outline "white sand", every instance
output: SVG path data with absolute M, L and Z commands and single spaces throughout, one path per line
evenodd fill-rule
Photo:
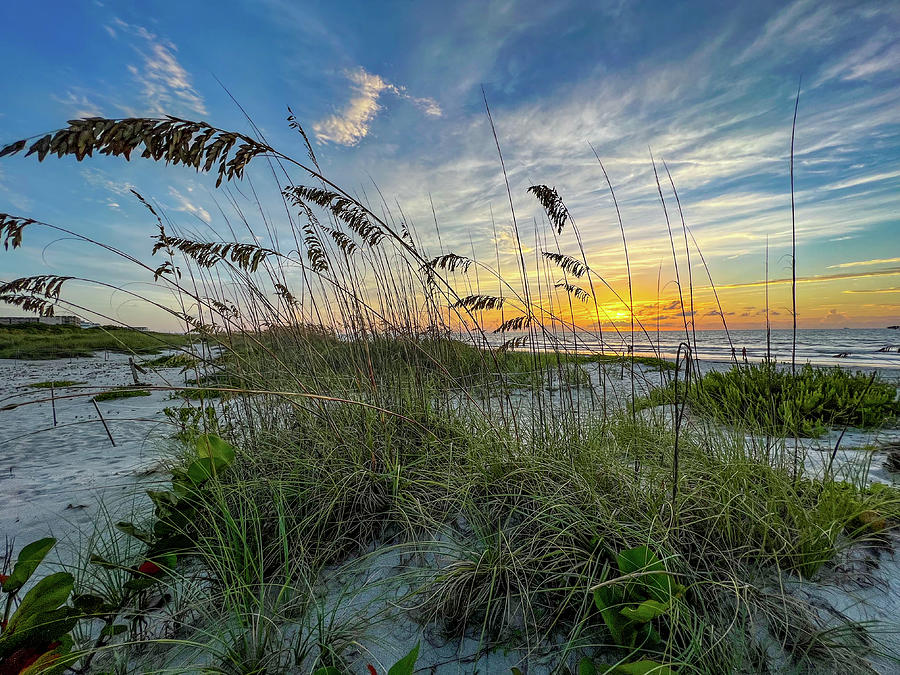
M 52 534 L 63 540 L 95 521 L 100 498 L 111 504 L 134 494 L 138 485 L 149 484 L 160 477 L 140 475 L 160 462 L 160 451 L 171 430 L 161 410 L 178 402 L 168 400 L 169 392 L 154 392 L 150 395 L 97 403 L 116 445 L 112 445 L 89 395 L 55 401 L 57 426 L 53 426 L 51 402 L 29 404 L 9 410 L 0 410 L 0 537 L 14 538 L 17 550 L 32 540 Z M 34 361 L 0 360 L 0 407 L 51 397 L 50 390 L 27 387 L 30 383 L 65 380 L 88 383 L 78 387 L 55 390 L 57 396 L 100 391 L 104 388 L 134 384 L 126 355 L 116 354 L 86 358 Z M 149 384 L 182 384 L 178 370 L 167 369 L 159 374 L 150 371 L 140 379 Z

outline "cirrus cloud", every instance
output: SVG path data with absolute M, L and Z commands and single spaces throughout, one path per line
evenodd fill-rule
M 361 67 L 344 73 L 350 81 L 354 94 L 339 113 L 331 115 L 312 125 L 318 141 L 329 142 L 350 146 L 355 145 L 368 134 L 371 122 L 382 107 L 378 99 L 386 92 L 411 102 L 428 116 L 437 117 L 442 116 L 442 111 L 435 99 L 414 97 L 408 94 L 405 87 L 392 84 L 379 75 L 370 73 Z
M 103 26 L 115 40 L 119 31 L 139 37 L 144 43 L 133 43 L 133 47 L 143 60 L 141 65 L 128 65 L 129 71 L 141 88 L 145 103 L 153 114 L 167 114 L 178 108 L 205 116 L 208 112 L 203 98 L 193 86 L 190 74 L 181 64 L 176 57 L 177 47 L 173 42 L 161 38 L 141 26 L 130 24 L 116 17 L 112 26 Z

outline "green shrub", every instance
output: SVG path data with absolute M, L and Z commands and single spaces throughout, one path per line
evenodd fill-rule
M 196 358 L 188 354 L 180 353 L 165 355 L 152 359 L 143 362 L 142 365 L 157 368 L 190 368 L 195 366 L 199 362 Z
M 688 406 L 696 413 L 722 422 L 773 435 L 820 437 L 831 426 L 846 426 L 870 429 L 890 423 L 900 414 L 896 385 L 860 372 L 853 373 L 842 369 L 805 366 L 794 374 L 774 363 L 738 365 L 725 372 L 710 372 L 686 388 L 683 379 L 679 384 L 679 397 L 686 395 Z M 635 404 L 638 408 L 673 403 L 675 399 L 675 382 L 656 390 Z

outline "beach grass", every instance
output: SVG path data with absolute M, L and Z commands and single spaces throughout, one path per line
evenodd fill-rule
M 123 388 L 114 390 L 102 392 L 92 397 L 94 401 L 100 402 L 124 399 L 138 397 L 143 397 L 150 396 L 151 392 L 147 390 L 128 388 Z
M 444 251 L 430 256 L 409 219 L 343 190 L 323 176 L 311 145 L 301 162 L 248 135 L 172 118 L 80 121 L 37 141 L 36 154 L 143 156 L 214 172 L 221 183 L 239 179 L 254 157 L 266 157 L 295 173 L 280 189 L 294 245 L 280 248 L 262 234 L 249 241 L 182 236 L 139 196 L 159 224 L 152 253 L 166 257 L 157 268 L 135 262 L 148 281 L 180 300 L 169 312 L 193 336 L 152 334 L 120 329 L 10 331 L 5 352 L 63 355 L 60 349 L 147 353 L 202 337 L 209 349 L 189 357 L 164 355 L 147 366 L 194 368 L 193 390 L 170 387 L 183 404 L 164 413 L 173 426 L 170 481 L 155 485 L 128 521 L 98 523 L 97 541 L 129 543 L 82 549 L 75 592 L 95 594 L 94 614 L 78 615 L 77 667 L 81 672 L 380 673 L 411 652 L 424 670 L 456 662 L 464 671 L 511 672 L 512 667 L 550 673 L 868 672 L 873 645 L 863 625 L 822 613 L 811 599 L 790 589 L 810 582 L 850 551 L 881 551 L 900 522 L 900 493 L 896 488 L 805 473 L 803 451 L 786 443 L 793 434 L 819 432 L 824 424 L 879 426 L 896 414 L 896 386 L 841 371 L 748 366 L 691 380 L 693 289 L 689 272 L 677 281 L 685 333 L 676 364 L 662 358 L 634 309 L 629 264 L 627 297 L 591 268 L 575 223 L 555 188 L 531 186 L 551 225 L 534 223 L 534 261 L 526 258 L 527 233 L 511 207 L 509 216 L 518 259 L 513 271 L 501 267 L 499 249 L 470 257 Z M 64 304 L 64 277 L 37 276 L 6 283 L 0 293 L 14 303 L 47 313 Z M 28 228 L 56 226 L 4 215 L 0 230 L 16 247 L 28 239 Z M 621 327 L 603 318 L 597 295 L 604 286 L 630 315 Z M 660 385 L 640 413 L 636 392 L 647 370 Z M 573 321 L 575 301 L 592 308 L 597 324 L 588 331 Z M 684 405 L 730 426 L 682 424 Z M 546 242 L 566 230 L 579 244 L 570 254 Z M 148 395 L 131 387 L 99 395 Z M 2 152 L 13 155 L 29 145 L 23 141 Z M 676 272 L 675 234 L 667 227 Z M 610 341 L 627 324 L 630 336 Z M 689 270 L 688 229 L 682 231 Z M 627 262 L 626 230 L 618 217 Z M 601 166 L 612 199 L 614 185 Z
M 557 664 L 585 658 L 608 664 L 634 656 L 635 650 L 611 639 L 589 590 L 609 580 L 619 552 L 646 545 L 686 589 L 672 614 L 654 624 L 661 641 L 641 655 L 698 672 L 758 671 L 766 667 L 766 656 L 752 636 L 772 630 L 771 641 L 787 640 L 798 668 L 846 667 L 849 672 L 863 672 L 865 646 L 852 640 L 836 641 L 821 626 L 815 608 L 798 600 L 785 601 L 771 585 L 781 578 L 809 579 L 844 550 L 861 543 L 877 546 L 900 516 L 900 492 L 832 481 L 794 479 L 790 453 L 774 458 L 733 433 L 681 437 L 678 499 L 671 499 L 675 434 L 662 420 L 633 421 L 625 413 L 586 425 L 578 436 L 559 433 L 522 441 L 474 424 L 464 416 L 406 408 L 403 418 L 357 407 L 340 406 L 324 418 L 312 411 L 294 410 L 240 449 L 233 465 L 193 498 L 194 515 L 181 532 L 193 544 L 187 554 L 205 571 L 201 582 L 179 579 L 170 592 L 202 597 L 202 612 L 225 628 L 217 631 L 204 622 L 181 628 L 193 663 L 268 663 L 309 673 L 327 665 L 348 673 L 360 668 L 355 642 L 377 639 L 383 623 L 414 620 L 474 651 L 500 649 L 523 656 L 533 649 L 554 650 Z M 362 580 L 325 594 L 345 565 L 362 569 Z M 312 617 L 335 612 L 326 650 Z M 393 560 L 391 577 L 369 583 L 381 556 Z M 335 603 L 364 602 L 362 610 L 345 615 Z M 268 637 L 251 639 L 257 629 Z
M 793 373 L 786 367 L 778 364 L 764 362 L 759 364 L 740 364 L 722 372 L 709 372 L 693 384 L 682 382 L 678 395 L 679 403 L 687 403 L 692 411 L 726 424 L 736 425 L 756 432 L 779 436 L 818 437 L 831 428 L 847 427 L 872 429 L 895 423 L 900 411 L 896 385 L 876 375 L 836 368 L 805 366 Z M 656 405 L 669 405 L 676 402 L 676 385 L 673 381 L 664 387 L 655 389 L 646 397 L 636 402 L 638 408 Z
M 140 354 L 154 354 L 164 350 L 186 345 L 192 341 L 191 337 L 183 335 L 134 330 L 119 326 L 100 327 L 83 329 L 77 326 L 59 325 L 22 324 L 0 327 L 0 358 L 19 359 L 45 359 L 85 357 L 101 351 Z
M 85 382 L 66 380 L 53 380 L 51 381 L 45 381 L 29 384 L 28 386 L 32 388 L 46 389 L 53 388 L 62 388 L 86 384 Z
M 141 365 L 154 368 L 190 368 L 196 366 L 198 362 L 197 358 L 191 355 L 182 353 L 176 353 L 174 354 L 164 355 L 151 359 L 142 360 Z

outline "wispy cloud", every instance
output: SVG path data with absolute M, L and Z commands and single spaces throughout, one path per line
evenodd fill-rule
M 857 49 L 840 59 L 824 70 L 819 79 L 819 83 L 832 79 L 839 79 L 845 81 L 867 79 L 883 73 L 900 69 L 900 45 L 896 40 L 896 34 L 890 27 L 882 30 Z
M 753 58 L 765 55 L 774 50 L 798 50 L 811 44 L 820 44 L 826 42 L 841 25 L 843 20 L 834 9 L 827 4 L 820 3 L 815 0 L 797 0 L 784 8 L 767 22 L 761 34 L 736 58 L 735 63 L 739 64 Z
M 893 258 L 876 259 L 848 262 L 828 266 L 828 269 L 837 268 L 843 268 L 884 264 L 888 264 L 900 262 L 900 257 Z
M 390 93 L 411 102 L 429 116 L 438 117 L 442 116 L 442 110 L 434 99 L 414 97 L 408 94 L 405 87 L 392 84 L 379 75 L 370 73 L 361 67 L 354 70 L 346 71 L 346 77 L 350 80 L 352 89 L 355 93 L 340 113 L 331 115 L 312 126 L 318 140 L 346 145 L 355 145 L 368 134 L 371 123 L 380 109 L 379 98 L 385 93 Z
M 809 62 L 815 53 L 810 81 L 823 59 L 847 52 L 848 26 L 834 7 L 805 0 L 794 4 L 749 38 L 744 67 L 731 69 L 734 39 L 699 47 L 679 60 L 648 59 L 622 71 L 610 70 L 586 83 L 571 84 L 524 101 L 503 100 L 492 106 L 520 219 L 542 214 L 523 189 L 531 183 L 556 185 L 581 227 L 590 264 L 607 276 L 620 276 L 625 267 L 611 203 L 598 167 L 585 142 L 591 139 L 609 169 L 627 228 L 633 273 L 644 276 L 637 286 L 655 289 L 658 266 L 663 259 L 663 287 L 674 275 L 665 226 L 646 147 L 667 160 L 684 206 L 686 220 L 696 235 L 717 282 L 749 288 L 765 283 L 736 284 L 738 280 L 761 278 L 767 240 L 774 277 L 784 276 L 782 269 L 791 238 L 790 186 L 788 174 L 794 77 L 769 78 L 766 63 Z M 898 197 L 890 182 L 900 176 L 895 159 L 873 156 L 873 149 L 893 148 L 899 94 L 890 86 L 869 91 L 866 83 L 855 81 L 824 97 L 821 91 L 802 96 L 797 148 L 797 236 L 808 273 L 824 271 L 815 243 L 859 237 L 896 219 Z M 402 196 L 405 212 L 417 221 L 430 219 L 427 193 L 434 194 L 446 248 L 463 251 L 470 235 L 479 243 L 491 243 L 488 204 L 495 207 L 499 226 L 508 218 L 496 155 L 490 146 L 490 132 L 480 111 L 447 132 L 449 143 L 423 157 L 378 157 L 383 191 Z M 871 276 L 825 274 L 800 280 L 804 284 Z M 662 180 L 671 219 L 679 220 L 664 172 Z M 565 231 L 560 244 L 564 250 L 572 250 L 571 232 Z M 693 274 L 706 275 L 697 264 Z
M 496 246 L 499 253 L 504 256 L 517 256 L 521 253 L 526 255 L 534 252 L 534 248 L 529 246 L 524 242 L 518 241 L 512 233 L 504 229 L 500 229 L 497 233 L 497 236 L 491 238 L 492 243 Z
M 109 208 L 119 209 L 123 203 L 137 205 L 137 201 L 133 192 L 140 192 L 137 186 L 130 182 L 122 180 L 114 180 L 108 173 L 94 168 L 86 167 L 81 170 L 81 175 L 88 184 L 107 193 L 103 201 Z M 206 223 L 213 222 L 210 213 L 204 208 L 196 204 L 191 195 L 195 188 L 193 182 L 188 181 L 181 186 L 181 190 L 172 185 L 167 186 L 169 198 L 163 206 L 173 211 L 191 214 L 195 216 Z M 150 194 L 144 193 L 145 198 L 155 201 Z
M 101 170 L 89 167 L 83 167 L 81 173 L 82 177 L 90 184 L 94 186 L 108 191 L 120 196 L 126 196 L 133 198 L 131 191 L 137 189 L 135 185 L 126 181 L 113 180 L 108 174 Z
M 900 267 L 895 267 L 884 270 L 880 270 L 869 272 L 845 273 L 826 275 L 817 275 L 796 278 L 797 283 L 817 283 L 851 279 L 875 277 L 900 275 Z M 718 285 L 718 289 L 734 289 L 743 288 L 764 287 L 767 282 L 763 281 Z M 768 280 L 769 285 L 773 285 L 790 284 L 792 281 L 791 277 Z
M 211 222 L 211 216 L 207 210 L 197 205 L 187 196 L 178 191 L 174 186 L 169 186 L 169 194 L 171 198 L 175 203 L 174 210 L 191 214 L 195 216 L 207 224 Z M 191 192 L 193 188 L 188 188 L 188 191 Z
M 65 107 L 69 116 L 79 118 L 99 116 L 103 116 L 102 108 L 87 95 L 69 89 L 64 96 L 54 95 L 53 98 Z
M 900 171 L 892 171 L 890 172 L 883 172 L 861 176 L 829 184 L 822 187 L 822 189 L 829 190 L 839 190 L 862 185 L 879 182 L 892 179 L 900 178 Z
M 843 293 L 850 294 L 877 294 L 900 293 L 900 287 L 890 287 L 892 288 L 872 289 L 848 289 L 843 291 Z
M 151 114 L 165 114 L 180 110 L 184 110 L 203 115 L 207 114 L 206 106 L 203 98 L 193 86 L 190 74 L 180 63 L 176 57 L 177 49 L 176 44 L 161 38 L 141 26 L 130 24 L 120 19 L 115 19 L 112 26 L 105 27 L 112 37 L 117 37 L 117 31 L 126 32 L 138 37 L 142 42 L 133 46 L 142 59 L 142 63 L 138 65 L 129 65 L 128 69 L 141 88 L 145 105 Z

